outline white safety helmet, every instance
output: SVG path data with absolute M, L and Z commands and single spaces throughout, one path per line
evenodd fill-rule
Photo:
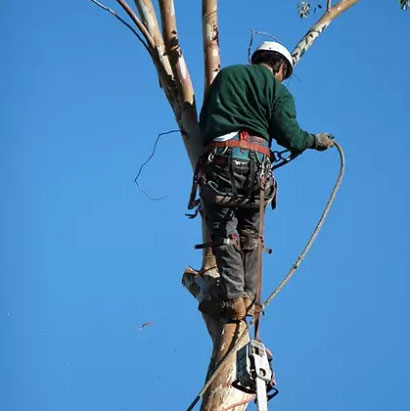
M 254 54 L 259 51 L 271 51 L 276 52 L 280 54 L 286 59 L 289 64 L 289 69 L 286 78 L 290 77 L 293 71 L 293 59 L 288 49 L 284 46 L 278 42 L 270 41 L 265 41 L 255 50 L 252 56 L 252 58 Z

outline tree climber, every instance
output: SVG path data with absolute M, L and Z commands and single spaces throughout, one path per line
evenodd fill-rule
M 322 151 L 332 146 L 331 135 L 324 133 L 312 134 L 300 129 L 296 117 L 294 98 L 281 82 L 291 76 L 293 69 L 292 56 L 284 46 L 276 42 L 263 42 L 253 54 L 250 65 L 235 65 L 222 69 L 208 90 L 200 116 L 200 126 L 205 150 L 197 168 L 196 179 L 200 185 L 200 194 L 211 239 L 211 243 L 221 278 L 221 292 L 220 301 L 204 300 L 198 310 L 213 316 L 222 316 L 228 321 L 242 321 L 255 304 L 258 269 L 259 222 L 260 216 L 259 204 L 261 177 L 263 173 L 265 184 L 265 204 L 272 202 L 274 207 L 276 192 L 276 182 L 272 175 L 270 146 L 273 140 L 298 155 L 308 148 Z

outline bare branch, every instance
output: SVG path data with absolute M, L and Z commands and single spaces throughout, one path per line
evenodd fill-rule
M 176 119 L 181 130 L 188 155 L 193 169 L 194 169 L 199 157 L 202 153 L 202 147 L 197 116 L 197 111 L 194 91 L 190 76 L 179 42 L 176 21 L 175 8 L 173 0 L 159 0 L 159 2 L 165 47 L 174 75 L 177 89 L 179 102 L 178 106 L 180 110 L 178 113 L 174 108 Z
M 175 105 L 176 99 L 174 82 L 170 72 L 169 72 L 161 61 L 158 53 L 155 53 L 156 47 L 154 39 L 149 32 L 145 25 L 141 21 L 137 15 L 128 4 L 125 0 L 116 0 L 126 12 L 144 36 L 148 43 L 151 50 L 151 56 L 158 73 L 161 86 L 164 90 L 166 96 L 168 100 L 174 111 L 178 110 L 177 106 Z
M 195 106 L 194 92 L 190 76 L 179 42 L 176 21 L 175 8 L 173 0 L 159 0 L 162 26 L 166 52 L 170 60 L 171 66 L 176 80 L 180 95 L 182 105 L 187 104 L 191 106 Z M 196 119 L 196 107 L 195 109 L 195 121 Z
M 126 12 L 143 35 L 146 41 L 145 42 L 134 28 L 117 14 L 115 11 L 104 5 L 96 0 L 90 0 L 98 6 L 109 12 L 113 15 L 129 28 L 138 38 L 142 42 L 149 53 L 150 54 L 159 75 L 160 83 L 164 90 L 168 100 L 175 110 L 174 104 L 176 99 L 174 91 L 175 88 L 173 84 L 172 73 L 168 65 L 168 72 L 165 65 L 161 60 L 159 54 L 161 53 L 155 53 L 156 48 L 154 39 L 141 21 L 125 0 L 116 0 Z
M 134 0 L 138 10 L 143 22 L 151 37 L 153 38 L 158 57 L 159 60 L 168 76 L 173 77 L 173 73 L 170 64 L 169 59 L 165 52 L 165 47 L 163 38 L 160 31 L 154 7 L 153 6 L 151 0 Z
M 329 11 L 331 7 L 331 0 L 327 0 L 327 11 Z
M 136 30 L 113 10 L 112 10 L 96 0 L 91 0 L 98 6 L 109 12 L 117 18 L 129 28 L 143 43 L 150 55 L 157 70 L 160 83 L 171 106 L 174 112 L 184 140 L 191 163 L 192 167 L 194 167 L 201 153 L 202 146 L 199 141 L 199 130 L 197 122 L 197 115 L 193 88 L 187 68 L 178 44 L 177 50 L 179 54 L 176 60 L 175 67 L 171 68 L 168 56 L 164 51 L 164 42 L 160 33 L 151 0 L 135 0 L 136 4 L 140 6 L 141 15 L 145 16 L 145 25 L 125 0 L 116 0 L 118 4 L 122 7 L 142 34 L 146 41 L 146 44 Z M 169 2 L 172 6 L 174 11 L 173 2 Z M 174 13 L 172 17 L 175 22 Z
M 251 51 L 254 39 L 254 35 L 256 34 L 260 35 L 264 35 L 269 37 L 273 39 L 274 41 L 279 42 L 280 42 L 278 39 L 271 34 L 267 32 L 258 31 L 251 28 L 250 30 L 251 32 L 250 36 L 250 40 L 248 48 L 248 61 L 250 65 L 251 63 Z
M 111 14 L 127 27 L 129 29 L 130 29 L 147 50 L 150 55 L 151 51 L 149 47 L 142 37 L 139 34 L 131 25 L 120 16 L 112 9 L 99 2 L 96 0 L 89 0 L 104 10 L 109 12 Z
M 309 49 L 313 43 L 323 32 L 332 22 L 332 21 L 345 11 L 360 1 L 361 0 L 341 0 L 327 11 L 323 15 L 318 21 L 305 35 L 302 39 L 296 46 L 292 53 L 294 64 L 296 64 L 305 53 Z
M 219 40 L 217 0 L 202 0 L 202 17 L 203 39 L 205 74 L 205 92 L 216 76 L 220 70 L 220 59 Z
M 161 137 L 164 135 L 166 135 L 174 133 L 181 132 L 182 131 L 178 129 L 176 130 L 172 130 L 165 132 L 160 133 L 157 137 L 154 143 L 154 145 L 151 153 L 149 156 L 140 167 L 138 172 L 134 180 L 134 182 L 141 192 L 149 199 L 153 201 L 159 201 L 164 199 L 168 196 L 154 197 L 153 197 L 146 192 L 141 186 L 138 181 L 143 169 L 150 161 L 154 156 L 156 151 L 157 146 Z
M 151 49 L 155 48 L 154 47 L 154 42 L 152 38 L 143 24 L 138 17 L 127 3 L 125 0 L 116 0 L 121 6 L 125 11 L 134 23 L 138 28 L 145 38 Z
M 168 65 L 161 58 L 165 54 L 158 52 L 153 36 L 149 33 L 147 29 L 125 0 L 116 0 L 126 12 L 143 35 L 145 37 L 146 43 L 141 37 L 136 30 L 113 10 L 96 0 L 90 0 L 95 4 L 113 15 L 124 24 L 133 32 L 148 51 L 158 72 L 160 84 L 163 89 L 168 100 L 175 111 L 175 103 L 176 99 L 175 92 L 175 88 L 172 77 L 172 73 L 168 61 Z

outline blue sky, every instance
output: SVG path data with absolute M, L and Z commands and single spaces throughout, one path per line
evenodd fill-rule
M 132 183 L 141 163 L 149 156 L 157 134 L 176 127 L 146 52 L 121 24 L 86 0 L 18 2 L 3 0 L 0 5 L 0 161 L 0 372 L 0 409 L 6 411 L 79 411 L 184 410 L 202 386 L 212 345 L 192 297 L 179 283 L 185 266 L 199 267 L 201 255 L 192 248 L 200 239 L 199 221 L 188 221 L 184 216 L 192 173 L 179 135 L 163 136 L 154 159 L 143 171 L 140 182 L 152 196 L 168 196 L 164 201 L 151 202 Z M 261 328 L 264 342 L 275 353 L 278 387 L 281 392 L 270 408 L 285 411 L 379 411 L 408 409 L 409 353 L 409 212 L 410 190 L 408 182 L 409 122 L 409 13 L 400 11 L 396 1 L 363 1 L 335 22 L 304 57 L 287 85 L 295 97 L 301 126 L 311 132 L 331 131 L 346 150 L 347 166 L 346 178 L 322 233 L 295 277 L 268 309 Z M 338 157 L 335 150 L 322 153 L 310 151 L 278 173 L 279 189 L 278 209 L 267 217 L 267 243 L 275 252 L 264 260 L 264 295 L 278 283 L 302 248 L 320 214 L 338 172 Z M 250 28 L 270 32 L 292 48 L 314 21 L 298 19 L 295 1 L 220 1 L 220 38 L 223 66 L 245 62 Z M 202 95 L 200 1 L 176 1 L 180 37 L 200 102 Z M 153 323 L 141 331 L 136 331 L 144 321 Z

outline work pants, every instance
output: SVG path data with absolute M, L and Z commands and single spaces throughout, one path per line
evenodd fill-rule
M 206 191 L 201 188 L 201 197 L 208 229 L 210 233 L 217 265 L 221 278 L 221 292 L 223 301 L 243 297 L 254 298 L 256 293 L 258 269 L 259 223 L 260 216 L 258 199 L 260 192 L 260 184 L 259 173 L 253 173 L 254 180 L 251 182 L 250 162 L 240 162 L 234 161 L 230 171 L 229 166 L 210 163 L 206 165 L 205 170 L 206 181 L 212 181 L 212 187 L 217 187 L 218 192 L 222 192 L 232 196 L 232 179 L 236 187 L 237 195 L 246 197 L 250 194 L 255 198 L 252 203 L 245 206 L 224 204 L 219 204 L 207 195 L 203 195 Z M 271 201 L 273 189 L 273 179 L 270 172 L 267 177 L 267 196 L 266 201 Z
M 259 209 L 253 209 L 229 208 L 227 207 L 207 204 L 205 206 L 207 222 L 213 244 L 213 249 L 221 279 L 221 284 L 222 300 L 228 300 L 243 297 L 254 298 L 256 292 L 257 274 L 258 237 L 259 215 Z M 229 244 L 223 244 L 227 239 L 229 239 Z

